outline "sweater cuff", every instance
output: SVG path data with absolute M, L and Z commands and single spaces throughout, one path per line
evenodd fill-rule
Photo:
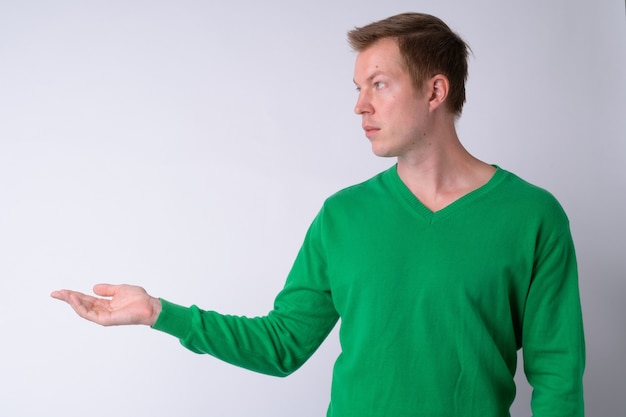
M 151 326 L 152 328 L 169 334 L 179 339 L 185 338 L 191 330 L 192 316 L 192 312 L 190 308 L 181 306 L 167 301 L 160 298 L 162 309 L 155 323 Z

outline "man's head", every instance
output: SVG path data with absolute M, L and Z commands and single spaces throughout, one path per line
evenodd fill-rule
M 348 39 L 351 46 L 356 52 L 362 52 L 382 39 L 389 38 L 394 39 L 397 43 L 408 72 L 417 91 L 421 90 L 424 82 L 438 73 L 448 77 L 450 89 L 447 100 L 447 108 L 456 115 L 460 115 L 466 99 L 465 94 L 465 83 L 468 71 L 468 45 L 441 20 L 431 15 L 416 13 L 404 13 L 354 29 L 348 33 Z

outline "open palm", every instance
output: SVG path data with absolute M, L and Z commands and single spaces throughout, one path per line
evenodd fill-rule
M 67 302 L 75 311 L 81 317 L 104 326 L 135 324 L 153 325 L 161 309 L 160 300 L 150 296 L 142 287 L 126 285 L 97 284 L 93 289 L 94 293 L 101 297 L 96 297 L 72 290 L 63 290 L 55 291 L 50 295 L 54 298 Z

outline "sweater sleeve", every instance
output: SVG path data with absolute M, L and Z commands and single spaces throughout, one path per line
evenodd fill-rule
M 273 310 L 265 316 L 252 318 L 219 314 L 213 311 L 202 310 L 196 306 L 184 307 L 162 300 L 162 311 L 153 327 L 179 338 L 183 346 L 196 353 L 207 353 L 232 364 L 261 373 L 277 376 L 286 376 L 298 369 L 317 349 L 338 321 L 338 315 L 333 304 L 326 269 L 325 255 L 320 230 L 319 216 L 311 226 L 291 270 L 284 288 L 276 297 Z
M 533 390 L 531 404 L 534 417 L 582 417 L 584 413 L 582 378 L 585 364 L 585 346 L 578 283 L 578 275 L 574 247 L 568 226 L 565 231 L 544 245 L 539 244 L 531 283 L 528 294 L 524 316 L 523 333 L 523 353 L 525 374 Z

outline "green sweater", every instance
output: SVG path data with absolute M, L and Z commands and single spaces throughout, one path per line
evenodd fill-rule
M 343 190 L 329 198 L 311 225 L 283 289 L 276 298 L 274 308 L 266 317 L 246 318 L 179 306 L 163 300 L 163 309 L 154 327 L 179 338 L 184 346 L 197 353 L 208 353 L 233 364 L 266 374 L 285 376 L 299 368 L 312 355 L 341 317 L 340 340 L 342 351 L 335 364 L 328 417 L 506 417 L 515 395 L 516 350 L 523 348 L 525 374 L 533 388 L 532 409 L 535 417 L 583 416 L 582 378 L 585 354 L 575 255 L 566 215 L 556 200 L 548 193 L 499 168 L 488 183 L 437 212 L 431 212 L 403 185 L 394 167 L 363 183 Z

